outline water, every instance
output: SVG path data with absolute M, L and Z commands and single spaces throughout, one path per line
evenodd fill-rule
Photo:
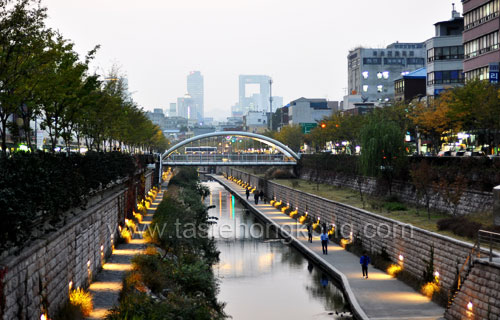
M 212 205 L 216 207 L 209 210 L 209 215 L 218 218 L 218 223 L 212 227 L 211 233 L 217 240 L 217 246 L 220 253 L 220 263 L 214 266 L 214 272 L 220 280 L 220 292 L 218 296 L 220 300 L 227 303 L 225 311 L 236 320 L 255 319 L 335 319 L 335 311 L 340 312 L 345 311 L 346 305 L 342 292 L 331 279 L 316 266 L 311 263 L 296 249 L 281 242 L 274 233 L 262 234 L 264 228 L 251 213 L 217 182 L 207 182 L 206 185 L 210 188 L 211 196 L 205 200 L 207 205 Z

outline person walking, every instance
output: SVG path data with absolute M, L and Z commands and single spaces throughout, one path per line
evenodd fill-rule
M 365 253 L 367 252 L 363 252 L 363 254 L 360 259 L 360 263 L 362 267 L 363 278 L 368 279 L 368 265 L 371 261 L 370 262 L 370 257 Z
M 250 193 L 250 192 L 248 188 L 246 190 L 246 198 L 248 201 Z
M 308 242 L 311 243 L 312 243 L 312 224 L 310 223 L 309 222 L 307 226 L 308 238 Z
M 327 255 L 328 253 L 328 242 L 329 240 L 328 235 L 325 230 L 323 232 L 320 237 L 321 241 L 322 249 L 324 255 Z
M 254 199 L 256 206 L 258 203 L 259 197 L 259 193 L 256 189 L 254 192 Z

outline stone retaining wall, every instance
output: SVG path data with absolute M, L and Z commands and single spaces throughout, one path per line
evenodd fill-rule
M 351 234 L 361 240 L 363 246 L 367 251 L 379 253 L 384 249 L 388 254 L 393 263 L 403 265 L 404 269 L 416 277 L 421 278 L 427 265 L 426 261 L 430 260 L 431 247 L 434 247 L 434 269 L 439 272 L 441 288 L 447 292 L 453 287 L 456 277 L 456 266 L 461 267 L 472 249 L 472 244 L 404 224 L 400 222 L 360 209 L 280 185 L 232 168 L 223 168 L 222 171 L 247 182 L 259 189 L 263 189 L 268 198 L 275 198 L 298 208 L 299 214 L 308 214 L 328 224 L 335 224 L 347 239 Z M 398 258 L 401 254 L 403 261 Z
M 477 259 L 474 263 L 469 274 L 464 282 L 460 291 L 455 298 L 451 307 L 445 312 L 445 319 L 500 319 L 500 263 L 490 262 L 484 259 Z
M 484 212 L 491 211 L 493 207 L 493 197 L 492 192 L 483 192 L 471 190 L 465 190 L 457 207 L 457 214 L 461 215 L 465 215 L 478 212 Z M 347 177 L 339 175 L 332 175 L 327 172 L 317 172 L 314 170 L 308 170 L 304 169 L 300 174 L 301 179 L 324 183 L 336 186 L 346 187 L 355 190 L 359 188 L 355 179 L 351 177 Z M 417 199 L 416 190 L 412 184 L 397 181 L 393 181 L 392 194 L 404 202 L 425 206 L 424 199 Z M 438 192 L 432 192 L 430 200 L 430 207 L 436 210 L 443 212 L 453 213 L 453 206 L 448 203 L 442 198 Z M 363 192 L 367 194 L 373 195 L 377 194 L 377 183 L 375 178 L 365 177 L 361 187 Z
M 124 222 L 125 206 L 127 193 L 125 188 L 127 184 L 123 183 L 113 188 L 102 192 L 90 199 L 86 210 L 80 212 L 72 218 L 60 229 L 35 242 L 28 247 L 23 249 L 18 256 L 10 255 L 0 261 L 0 273 L 4 279 L 0 278 L 0 288 L 4 296 L 4 306 L 0 313 L 2 320 L 21 319 L 39 320 L 45 310 L 51 319 L 67 300 L 70 287 L 75 288 L 88 286 L 92 278 L 101 268 L 105 257 L 111 253 L 113 244 L 117 238 L 119 225 Z M 145 175 L 146 181 L 151 181 L 151 172 Z

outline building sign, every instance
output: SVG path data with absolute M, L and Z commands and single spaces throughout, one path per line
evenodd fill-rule
M 496 63 L 490 63 L 489 66 L 489 82 L 493 84 L 498 84 L 499 76 L 499 64 L 498 62 Z
M 316 127 L 317 127 L 317 123 L 301 123 L 302 131 L 305 134 L 312 132 L 310 131 Z

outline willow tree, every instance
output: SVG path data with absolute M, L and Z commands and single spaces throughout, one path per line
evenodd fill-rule
M 360 169 L 365 175 L 383 178 L 387 183 L 389 194 L 392 194 L 392 184 L 394 179 L 400 172 L 406 162 L 405 135 L 401 128 L 396 122 L 374 116 L 372 116 L 361 130 L 361 146 Z

